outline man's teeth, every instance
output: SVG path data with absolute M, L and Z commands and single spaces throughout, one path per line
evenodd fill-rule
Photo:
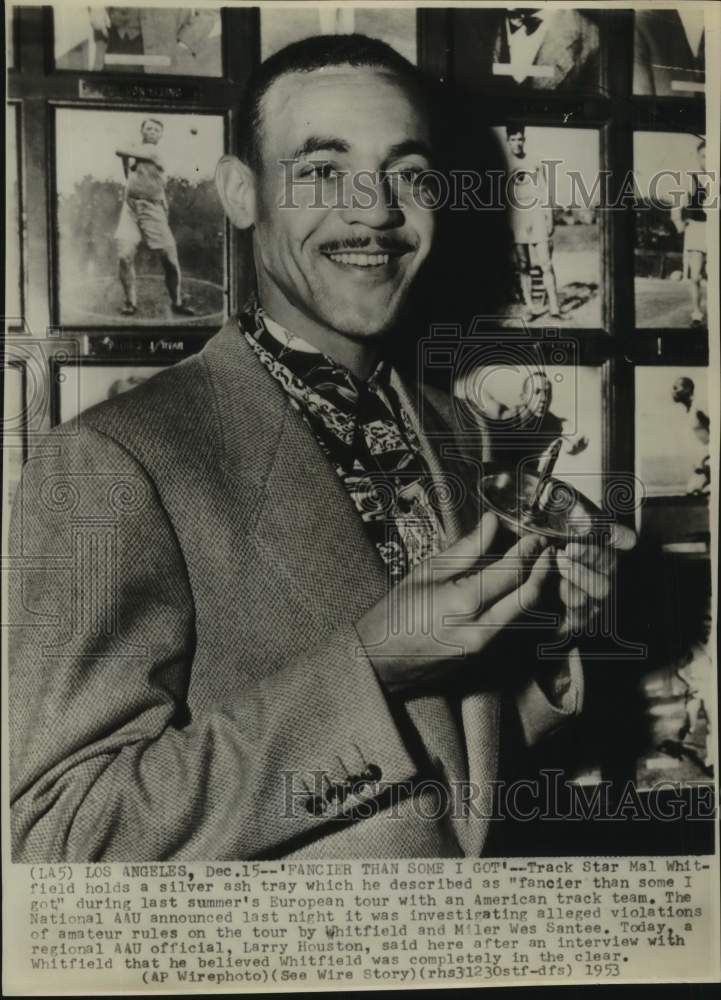
M 375 254 L 353 252 L 351 253 L 329 254 L 330 259 L 337 263 L 348 264 L 364 267 L 382 266 L 388 263 L 390 258 L 390 254 L 381 253 Z

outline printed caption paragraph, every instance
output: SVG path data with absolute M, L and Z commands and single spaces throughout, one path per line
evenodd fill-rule
M 433 984 L 464 981 L 491 984 L 540 981 L 644 980 L 652 959 L 655 976 L 703 980 L 715 976 L 712 857 L 658 858 L 367 861 L 359 862 L 233 862 L 210 864 L 105 864 L 13 866 L 11 877 L 17 905 L 8 937 L 8 988 L 38 993 L 130 990 L 189 991 Z

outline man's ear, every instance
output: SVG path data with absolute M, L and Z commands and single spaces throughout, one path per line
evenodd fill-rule
M 255 175 L 251 168 L 235 156 L 227 154 L 223 156 L 217 164 L 215 176 L 216 186 L 226 214 L 230 220 L 237 228 L 246 229 L 254 225 L 256 216 L 256 198 Z

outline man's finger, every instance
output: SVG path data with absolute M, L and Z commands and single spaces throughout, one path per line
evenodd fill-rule
M 491 636 L 526 612 L 534 610 L 540 602 L 544 585 L 553 566 L 553 560 L 547 548 L 538 558 L 524 583 L 497 601 L 481 616 L 479 624 L 485 629 L 491 630 L 487 634 Z
M 493 512 L 485 512 L 477 526 L 438 556 L 434 557 L 438 567 L 438 571 L 434 571 L 434 578 L 440 581 L 464 574 L 476 569 L 479 561 L 490 548 L 498 528 L 498 518 Z
M 614 567 L 616 559 L 615 549 L 605 546 L 601 546 L 576 542 L 570 542 L 563 550 L 566 556 L 573 561 L 594 568 L 597 572 L 610 573 Z
M 561 577 L 560 584 L 560 596 L 563 603 L 566 607 L 573 609 L 580 608 L 587 604 L 589 599 L 588 594 L 565 579 Z
M 611 535 L 609 543 L 615 550 L 628 551 L 634 548 L 637 540 L 635 532 L 631 529 L 621 524 L 613 524 L 611 531 Z
M 571 584 L 585 592 L 588 596 L 598 600 L 604 600 L 608 595 L 610 588 L 610 580 L 608 576 L 568 558 L 565 553 L 559 552 L 556 561 L 560 575 Z
M 508 549 L 502 558 L 508 562 L 524 566 L 530 571 L 539 555 L 550 543 L 545 536 L 533 533 L 529 533 L 520 537 L 517 542 Z
M 490 607 L 502 598 L 519 587 L 528 576 L 539 554 L 546 545 L 546 541 L 542 536 L 528 535 L 522 537 L 498 560 L 486 566 L 478 573 L 457 581 L 458 586 L 464 591 L 464 603 L 474 605 L 477 614 Z

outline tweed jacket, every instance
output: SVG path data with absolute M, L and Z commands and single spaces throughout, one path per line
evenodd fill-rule
M 429 775 L 487 785 L 497 773 L 500 698 L 493 689 L 472 691 L 454 708 L 441 693 L 415 698 L 412 709 L 386 696 L 353 623 L 387 591 L 385 570 L 351 501 L 302 418 L 229 320 L 203 351 L 51 432 L 27 463 L 13 510 L 10 544 L 10 642 L 11 804 L 15 861 L 221 859 L 281 856 L 374 857 L 479 854 L 489 825 L 483 815 L 457 821 L 418 810 L 414 788 Z M 566 720 L 531 682 L 516 694 L 528 740 Z M 442 393 L 426 410 L 441 427 Z

